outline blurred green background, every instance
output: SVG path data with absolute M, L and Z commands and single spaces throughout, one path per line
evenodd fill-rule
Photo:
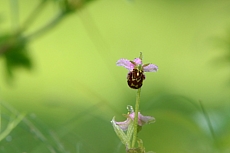
M 159 68 L 158 73 L 146 73 L 146 79 L 142 88 L 140 109 L 143 115 L 150 115 L 156 117 L 156 123 L 144 126 L 139 136 L 143 141 L 147 151 L 151 150 L 158 153 L 218 153 L 230 153 L 230 147 L 230 93 L 230 0 L 224 0 L 171 0 L 122 0 L 118 1 L 106 0 L 94 1 L 72 0 L 0 0 L 0 75 L 1 126 L 0 147 L 0 153 L 125 153 L 125 148 L 119 141 L 110 122 L 114 115 L 119 122 L 126 119 L 121 115 L 127 113 L 126 106 L 135 104 L 136 91 L 129 88 L 126 82 L 127 70 L 116 66 L 116 61 L 121 58 L 133 59 L 143 52 L 143 63 L 155 63 Z M 18 47 L 13 51 L 8 48 L 18 43 Z M 60 13 L 64 12 L 60 18 L 55 19 Z

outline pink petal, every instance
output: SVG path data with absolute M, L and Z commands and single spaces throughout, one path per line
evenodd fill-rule
M 118 65 L 116 66 L 122 66 L 131 71 L 134 69 L 135 65 L 134 64 L 130 62 L 130 60 L 125 59 L 121 58 L 123 59 L 119 59 L 116 64 Z
M 149 64 L 145 66 L 144 64 L 143 68 L 144 72 L 156 72 L 158 70 L 158 66 L 157 66 L 153 64 Z
M 138 114 L 140 115 L 138 116 L 140 121 L 140 123 L 138 123 L 141 127 L 142 125 L 155 122 L 155 118 L 151 116 L 143 116 L 142 114 Z
M 132 61 L 134 62 L 138 65 L 142 65 L 142 60 L 140 58 L 136 58 Z
M 138 114 L 138 124 L 139 126 L 143 126 L 144 124 L 153 123 L 155 120 L 155 118 L 151 116 L 143 116 L 139 111 Z M 135 117 L 135 112 L 134 112 L 130 114 L 129 115 L 129 116 L 133 121 Z
M 124 121 L 122 122 L 116 122 L 115 120 L 116 125 L 117 125 L 124 131 L 126 131 L 127 130 L 131 120 L 132 119 L 128 118 Z

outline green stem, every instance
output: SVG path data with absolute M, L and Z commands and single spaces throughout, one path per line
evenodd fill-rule
M 137 137 L 138 123 L 138 116 L 139 108 L 140 98 L 141 88 L 139 88 L 137 92 L 136 99 L 135 110 L 134 125 L 134 130 L 132 144 L 132 148 L 136 147 L 135 146 L 136 141 Z

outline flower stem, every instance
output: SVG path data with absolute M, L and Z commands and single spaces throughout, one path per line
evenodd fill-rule
M 134 125 L 134 130 L 132 142 L 132 148 L 136 147 L 135 146 L 135 144 L 137 137 L 138 123 L 138 116 L 139 108 L 140 98 L 141 88 L 139 88 L 136 95 L 136 99 L 135 110 Z
M 27 39 L 34 39 L 34 38 L 39 36 L 44 33 L 56 26 L 64 17 L 66 14 L 67 16 L 67 13 L 63 11 L 60 12 L 49 22 L 43 27 L 39 29 L 33 33 L 28 36 L 27 35 Z
M 29 26 L 30 25 L 34 22 L 37 17 L 42 11 L 45 6 L 46 3 L 47 5 L 47 0 L 41 0 L 40 2 L 36 7 L 31 13 L 32 14 L 29 14 L 28 18 L 25 20 L 21 27 L 18 31 L 19 33 L 26 30 Z

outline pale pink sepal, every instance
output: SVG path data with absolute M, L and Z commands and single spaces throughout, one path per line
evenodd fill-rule
M 143 66 L 143 71 L 146 72 L 156 72 L 158 70 L 158 66 L 157 66 L 153 64 L 148 64 L 147 66 Z
M 142 60 L 140 58 L 136 58 L 132 61 L 136 63 L 136 65 L 142 65 Z
M 138 124 L 139 126 L 143 126 L 145 124 L 151 123 L 155 122 L 155 118 L 151 116 L 146 116 L 142 115 L 139 111 L 138 113 Z M 135 112 L 134 112 L 130 114 L 129 113 L 129 117 L 133 120 L 134 120 L 135 114 Z
M 116 124 L 117 125 L 124 131 L 125 131 L 127 130 L 129 125 L 132 119 L 134 122 L 135 113 L 133 113 L 135 112 L 131 113 L 127 115 L 127 119 L 126 120 L 122 122 L 118 122 L 114 121 Z M 139 126 L 143 126 L 145 124 L 151 123 L 155 122 L 155 118 L 151 116 L 143 116 L 139 111 L 138 114 L 138 124 Z
M 135 65 L 134 64 L 130 62 L 131 61 L 123 58 L 121 59 L 119 59 L 116 64 L 118 65 L 116 66 L 121 66 L 126 68 L 127 69 L 131 71 L 134 69 Z

